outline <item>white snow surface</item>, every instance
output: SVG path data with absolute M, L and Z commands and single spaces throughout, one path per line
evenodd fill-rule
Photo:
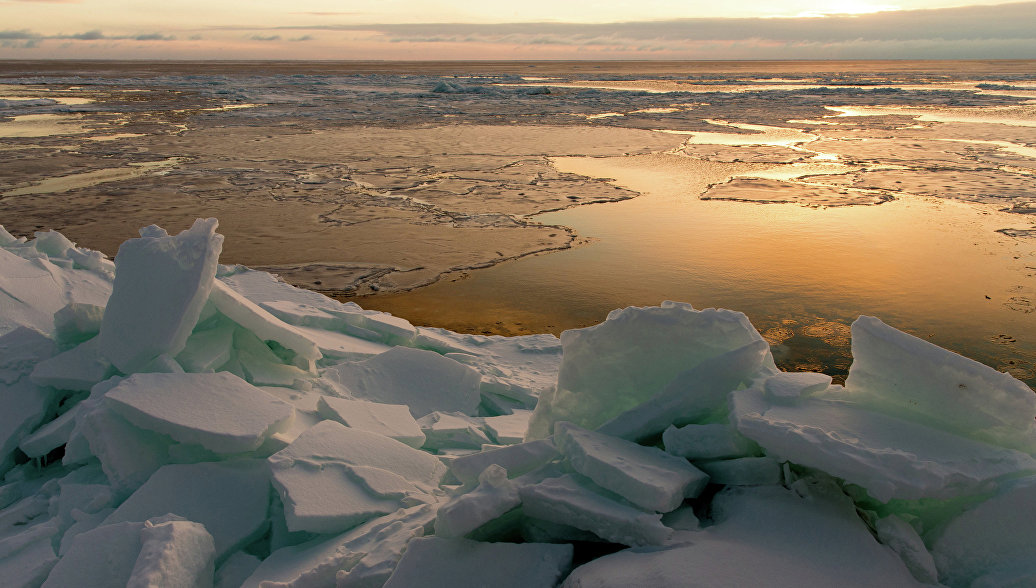
M 742 314 L 675 303 L 615 311 L 600 325 L 563 334 L 489 338 L 415 326 L 402 319 L 291 287 L 270 274 L 216 263 L 223 239 L 210 218 L 173 237 L 154 225 L 123 246 L 114 263 L 50 231 L 25 240 L 0 230 L 0 581 L 6 586 L 213 586 L 372 587 L 405 585 L 586 586 L 698 585 L 1022 587 L 1035 583 L 1036 395 L 1020 381 L 863 316 L 852 326 L 854 362 L 844 389 L 824 374 L 780 373 L 765 342 Z M 574 542 L 602 544 L 601 554 L 570 573 Z

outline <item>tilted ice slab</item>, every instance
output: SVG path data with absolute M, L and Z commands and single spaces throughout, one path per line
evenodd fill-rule
M 519 491 L 525 515 L 589 531 L 605 540 L 628 545 L 657 545 L 663 543 L 673 532 L 660 522 L 661 515 L 648 513 L 605 495 L 606 491 L 591 490 L 592 482 L 580 483 L 572 474 L 556 478 L 550 478 L 534 485 L 521 487 Z
M 492 465 L 497 465 L 505 469 L 511 477 L 527 473 L 546 464 L 558 457 L 558 451 L 551 439 L 542 439 L 480 452 L 458 457 L 451 462 L 450 469 L 456 478 L 464 485 L 473 485 L 487 468 Z
M 21 327 L 0 337 L 0 474 L 13 466 L 13 452 L 23 438 L 34 430 L 45 418 L 55 399 L 51 390 L 35 385 L 29 377 L 33 364 L 53 354 L 54 343 L 38 331 L 25 327 Z
M 671 426 L 664 431 L 662 436 L 664 448 L 667 453 L 691 459 L 721 459 L 755 455 L 758 449 L 755 443 L 740 434 L 733 426 L 726 424 L 692 424 L 681 427 Z
M 198 319 L 212 289 L 223 237 L 215 232 L 217 221 L 213 219 L 198 219 L 191 228 L 171 237 L 155 224 L 140 230 L 141 237 L 123 242 L 116 257 L 116 276 L 101 327 L 99 343 L 101 353 L 124 373 L 133 373 L 144 368 L 157 357 L 164 354 L 174 356 L 182 350 Z
M 629 441 L 591 432 L 566 422 L 558 422 L 555 427 L 555 443 L 576 471 L 586 476 L 602 487 L 614 492 L 634 504 L 646 510 L 665 513 L 676 509 L 685 499 L 698 496 L 708 482 L 709 476 L 689 463 L 686 459 L 670 455 L 657 448 L 642 446 Z
M 988 491 L 992 482 L 1002 477 L 1036 470 L 1036 460 L 1021 452 L 980 442 L 872 410 L 841 400 L 819 397 L 805 399 L 796 404 L 774 403 L 767 399 L 761 385 L 733 393 L 733 417 L 740 432 L 763 447 L 768 455 L 818 469 L 863 487 L 873 497 L 883 502 L 893 499 L 946 498 Z
M 241 453 L 257 449 L 269 435 L 288 426 L 294 415 L 294 407 L 227 372 L 206 374 L 136 374 L 122 381 L 105 395 L 106 401 L 115 412 L 136 426 L 165 434 L 182 443 L 197 444 L 218 454 Z
M 415 538 L 409 544 L 394 572 L 385 584 L 385 588 L 407 588 L 424 585 L 433 586 L 492 586 L 496 588 L 525 588 L 535 586 L 555 586 L 571 567 L 573 547 L 569 545 L 526 543 L 485 543 L 461 539 L 449 539 L 437 537 Z
M 462 537 L 486 523 L 500 517 L 521 503 L 517 486 L 509 480 L 507 470 L 497 465 L 491 465 L 484 470 L 479 478 L 479 485 L 473 490 L 456 498 L 438 509 L 435 524 L 435 535 L 442 537 Z
M 434 519 L 435 509 L 427 504 L 399 510 L 393 513 L 373 520 L 330 539 L 321 537 L 299 545 L 281 548 L 266 558 L 242 584 L 240 588 L 276 588 L 287 587 L 300 588 L 336 585 L 343 588 L 350 587 L 380 586 L 387 580 L 410 540 L 414 537 L 423 535 Z
M 262 536 L 268 526 L 267 514 L 270 494 L 269 473 L 265 463 L 260 460 L 240 460 L 227 462 L 166 465 L 153 474 L 143 485 L 104 520 L 103 524 L 142 521 L 170 513 L 204 525 L 214 540 L 216 563 L 220 562 L 232 552 Z
M 431 501 L 446 468 L 436 457 L 379 434 L 350 428 L 334 421 L 322 421 L 302 434 L 292 444 L 269 458 L 274 483 L 284 503 L 287 526 L 290 531 L 306 531 L 322 533 L 340 532 L 372 518 L 393 512 L 401 507 Z
M 1011 376 L 890 327 L 876 318 L 863 316 L 852 324 L 852 363 L 846 383 L 844 397 L 856 403 L 960 435 L 1036 454 L 1036 394 L 1025 384 Z
M 543 438 L 551 434 L 554 421 L 564 420 L 589 429 L 593 429 L 653 398 L 690 370 L 707 360 L 763 339 L 742 313 L 718 309 L 695 310 L 688 304 L 666 302 L 660 307 L 628 308 L 611 312 L 605 322 L 588 328 L 566 331 L 562 334 L 563 356 L 555 390 L 540 397 L 530 424 L 527 439 Z M 776 371 L 768 348 L 762 369 Z
M 470 415 L 476 415 L 480 400 L 479 391 L 480 375 L 469 367 L 430 351 L 401 347 L 395 347 L 390 350 L 363 361 L 343 363 L 324 370 L 322 377 L 338 386 L 345 395 L 378 402 L 408 405 L 414 418 L 420 418 L 436 410 L 461 412 Z

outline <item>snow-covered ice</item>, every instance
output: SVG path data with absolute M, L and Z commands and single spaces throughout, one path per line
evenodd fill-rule
M 863 316 L 852 327 L 854 362 L 844 388 L 823 374 L 779 372 L 766 343 L 742 314 L 675 303 L 614 311 L 604 323 L 561 336 L 484 337 L 428 328 L 289 286 L 262 272 L 216 264 L 222 240 L 212 219 L 174 236 L 149 226 L 111 262 L 49 231 L 19 240 L 0 230 L 0 577 L 10 586 L 289 586 L 297 588 L 438 585 L 550 586 L 735 585 L 941 586 L 979 588 L 1031 585 L 1036 577 L 1036 538 L 1031 530 L 1036 502 L 1036 394 L 1013 378 Z

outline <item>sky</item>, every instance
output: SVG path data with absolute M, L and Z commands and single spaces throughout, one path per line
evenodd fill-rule
M 757 0 L 526 0 L 499 3 L 489 0 L 149 0 L 0 0 L 0 59 L 323 59 L 348 60 L 503 59 L 1018 59 L 1036 59 L 1036 1 L 1007 3 L 997 0 L 772 0 L 762 3 Z

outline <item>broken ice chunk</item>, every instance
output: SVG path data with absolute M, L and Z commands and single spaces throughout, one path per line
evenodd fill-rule
M 490 521 L 495 519 L 521 504 L 517 488 L 508 478 L 507 471 L 498 465 L 490 465 L 479 478 L 479 485 L 472 491 L 459 497 L 440 507 L 437 514 L 435 525 L 435 535 L 442 537 L 461 537 Z
M 576 471 L 586 476 L 602 487 L 618 494 L 643 509 L 664 513 L 676 509 L 686 497 L 696 497 L 708 483 L 710 477 L 689 463 L 686 459 L 670 455 L 659 449 L 589 431 L 567 422 L 558 422 L 555 427 L 555 442 Z
M 699 312 L 685 304 L 666 302 L 660 307 L 628 308 L 611 312 L 605 322 L 588 328 L 564 331 L 561 338 L 564 350 L 556 387 L 553 393 L 543 393 L 529 425 L 528 439 L 544 438 L 552 432 L 554 422 L 564 420 L 589 429 L 593 429 L 653 398 L 680 376 L 706 360 L 763 339 L 743 314 L 727 310 L 707 309 Z M 776 372 L 768 347 L 761 368 Z
M 907 522 L 893 514 L 880 519 L 875 524 L 875 529 L 878 539 L 898 554 L 915 578 L 920 582 L 927 584 L 937 584 L 939 579 L 934 560 L 917 531 Z
M 214 573 L 214 540 L 202 524 L 184 520 L 148 520 L 140 531 L 141 548 L 125 588 L 143 588 L 184 586 L 203 588 L 212 587 Z
M 627 549 L 592 561 L 576 569 L 566 580 L 565 587 L 625 588 L 644 585 L 647 576 L 652 586 L 765 586 L 769 588 L 800 588 L 806 586 L 837 586 L 841 588 L 920 588 L 918 584 L 895 555 L 876 541 L 856 513 L 852 502 L 820 496 L 803 499 L 778 485 L 722 491 L 713 501 L 715 524 L 678 540 L 660 549 Z
M 473 485 L 485 469 L 494 464 L 502 467 L 512 476 L 517 476 L 531 471 L 549 462 L 558 457 L 558 452 L 551 439 L 543 439 L 475 453 L 455 458 L 450 465 L 450 470 L 463 485 Z
M 230 359 L 233 348 L 233 337 L 235 329 L 231 324 L 221 324 L 213 328 L 193 332 L 187 340 L 185 347 L 174 359 L 188 372 L 212 372 L 224 364 Z
M 222 372 L 207 374 L 136 374 L 124 380 L 106 394 L 106 403 L 118 414 L 137 426 L 168 435 L 181 443 L 197 444 L 216 453 L 226 454 L 247 452 L 258 448 L 269 435 L 289 425 L 294 415 L 293 407 L 229 373 Z
M 337 422 L 325 420 L 301 434 L 292 444 L 269 458 L 274 483 L 284 503 L 288 531 L 305 531 L 327 533 L 342 531 L 377 516 L 393 512 L 398 508 L 429 500 L 428 495 L 437 491 L 439 481 L 447 469 L 436 457 L 381 435 L 347 427 Z
M 392 575 L 385 584 L 385 588 L 407 588 L 420 585 L 470 587 L 483 586 L 524 588 L 534 586 L 555 586 L 572 566 L 573 547 L 569 545 L 526 543 L 484 543 L 463 539 L 446 539 L 438 537 L 422 537 L 411 540 Z
M 782 471 L 780 463 L 772 457 L 745 457 L 736 459 L 699 462 L 695 463 L 701 470 L 708 474 L 712 483 L 736 486 L 748 486 L 780 484 L 782 477 Z
M 324 370 L 323 378 L 341 386 L 346 394 L 354 397 L 378 402 L 407 405 L 415 418 L 420 418 L 434 411 L 458 411 L 468 415 L 476 415 L 480 400 L 479 389 L 480 375 L 471 368 L 433 352 L 403 347 L 394 347 L 388 351 L 363 361 L 342 363 Z
M 268 526 L 267 513 L 270 499 L 269 472 L 263 460 L 237 460 L 228 462 L 166 465 L 153 474 L 150 479 L 104 520 L 104 525 L 133 521 L 140 521 L 170 513 L 204 525 L 213 538 L 217 565 L 232 552 L 262 536 Z
M 55 335 L 58 342 L 64 345 L 81 343 L 96 336 L 100 329 L 104 312 L 104 307 L 92 304 L 72 302 L 66 305 L 54 314 L 54 321 Z
M 66 444 L 75 425 L 76 413 L 76 406 L 22 439 L 18 447 L 30 458 L 41 457 L 60 446 Z
M 1031 476 L 1013 482 L 999 494 L 975 506 L 949 522 L 932 545 L 932 553 L 941 581 L 950 586 L 985 586 L 1008 585 L 992 581 L 998 577 L 1006 579 L 1016 574 L 1022 580 L 1010 586 L 1024 586 L 1036 576 L 1033 564 L 1036 560 L 1036 531 L 1032 523 L 1036 514 L 1036 477 Z
M 550 478 L 534 485 L 524 486 L 519 490 L 525 515 L 589 531 L 606 540 L 627 545 L 661 545 L 673 531 L 660 523 L 661 515 L 648 513 L 626 504 L 605 495 L 602 488 L 600 492 L 590 489 L 592 482 L 579 483 L 573 475 L 567 475 L 557 478 Z
M 483 418 L 487 430 L 497 443 L 505 445 L 519 443 L 523 440 L 528 427 L 528 423 L 533 411 L 516 409 L 511 414 Z
M 694 460 L 703 459 L 720 459 L 754 455 L 760 450 L 756 444 L 739 433 L 734 427 L 724 424 L 712 424 L 702 425 L 693 424 L 680 427 L 671 426 L 663 432 L 663 443 L 667 453 Z
M 856 403 L 967 437 L 1036 454 L 1036 396 L 1028 386 L 1009 375 L 895 329 L 872 317 L 862 316 L 852 324 L 852 363 L 846 382 L 844 397 Z
M 467 449 L 477 449 L 492 442 L 480 427 L 482 423 L 478 420 L 460 413 L 450 413 L 435 411 L 417 420 L 418 424 L 426 438 L 423 448 L 433 450 L 448 448 Z
M 217 279 L 211 288 L 210 299 L 218 311 L 263 341 L 274 341 L 286 349 L 294 352 L 293 362 L 295 366 L 307 371 L 313 370 L 314 363 L 322 357 L 318 346 L 291 325 L 285 323 L 232 289 L 221 281 Z
M 733 413 L 739 432 L 761 445 L 769 455 L 820 470 L 861 486 L 873 497 L 882 502 L 895 498 L 914 499 L 929 497 L 942 499 L 988 491 L 992 482 L 1001 477 L 1036 471 L 1036 460 L 1024 453 L 975 441 L 838 400 L 818 396 L 805 399 L 796 404 L 770 404 L 760 386 L 733 393 Z
M 808 396 L 827 389 L 832 383 L 831 376 L 819 373 L 803 372 L 781 372 L 765 380 L 765 391 L 768 397 L 776 401 L 783 400 L 793 401 L 798 398 Z
M 349 427 L 383 435 L 419 449 L 425 441 L 425 435 L 405 405 L 379 403 L 360 400 L 345 399 L 327 396 L 321 396 L 318 401 L 318 411 L 322 417 L 340 422 Z
M 105 311 L 99 336 L 100 352 L 125 374 L 135 373 L 161 354 L 175 355 L 182 350 L 212 289 L 223 236 L 215 233 L 216 219 L 197 219 L 191 228 L 175 236 L 167 236 L 164 231 L 141 230 L 141 237 L 123 242 L 115 259 L 117 271 L 112 293 Z
M 78 535 L 74 538 L 43 584 L 43 588 L 64 588 L 70 586 L 125 586 L 132 574 L 141 546 L 141 531 L 144 526 L 144 522 L 122 522 L 111 524 L 106 524 Z

